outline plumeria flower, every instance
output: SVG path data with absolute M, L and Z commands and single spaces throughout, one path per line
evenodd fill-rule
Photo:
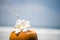
M 30 27 L 30 22 L 28 21 L 18 19 L 16 22 L 15 26 L 16 27 L 12 30 L 16 32 L 14 33 L 19 33 L 21 31 L 25 32 L 26 30 L 27 32 Z
M 16 29 L 15 33 L 18 34 L 21 30 L 17 28 Z
M 18 20 L 17 19 L 16 24 L 15 26 L 20 29 L 22 29 L 30 27 L 30 24 L 29 23 L 31 22 L 23 20 Z
M 16 34 L 18 34 L 21 30 L 17 28 L 13 28 L 14 29 L 11 31 L 15 31 Z

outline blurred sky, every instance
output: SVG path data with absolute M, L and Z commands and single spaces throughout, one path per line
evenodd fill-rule
M 25 20 L 29 20 L 31 23 L 32 28 L 33 27 L 37 27 L 38 29 L 38 27 L 49 28 L 60 28 L 60 19 L 59 21 L 60 17 L 59 18 L 60 14 L 59 16 L 60 12 L 59 14 L 60 10 L 60 2 L 59 4 L 60 1 L 58 0 L 0 0 L 0 26 L 14 26 L 15 25 L 16 17 L 10 10 L 12 10 L 18 14 L 19 14 L 20 18 L 21 19 Z

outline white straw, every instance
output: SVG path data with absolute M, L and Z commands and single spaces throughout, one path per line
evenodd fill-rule
M 19 14 L 18 14 L 12 10 L 9 10 L 10 12 L 14 14 L 17 18 L 18 20 L 19 18 Z

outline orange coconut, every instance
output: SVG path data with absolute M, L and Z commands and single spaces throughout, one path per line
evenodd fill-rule
M 17 35 L 15 32 L 11 32 L 10 37 L 10 39 L 8 40 L 37 40 L 37 35 L 35 31 L 30 30 L 26 32 L 19 32 Z

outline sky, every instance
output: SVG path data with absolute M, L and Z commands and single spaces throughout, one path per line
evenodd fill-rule
M 17 14 L 19 14 L 20 19 L 23 20 L 29 20 L 32 27 L 37 27 L 50 28 L 60 28 L 60 26 L 59 21 L 60 23 L 59 18 L 60 20 L 59 16 L 60 12 L 59 14 L 60 5 L 59 0 L 2 0 L 4 1 L 0 0 L 0 9 L 1 7 L 0 12 L 0 26 L 14 26 L 16 21 L 16 15 L 15 15 L 10 11 L 12 11 Z

